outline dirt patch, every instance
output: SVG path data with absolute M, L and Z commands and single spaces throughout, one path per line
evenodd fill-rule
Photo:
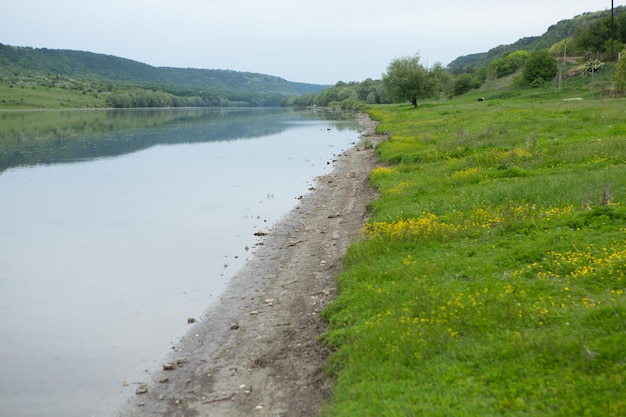
M 157 416 L 209 416 L 213 417 L 268 416 L 316 416 L 330 388 L 322 367 L 328 351 L 316 341 L 326 327 L 319 317 L 320 310 L 335 296 L 335 279 L 341 269 L 341 258 L 367 219 L 367 205 L 376 195 L 368 185 L 367 174 L 375 167 L 377 159 L 372 146 L 384 138 L 374 133 L 376 123 L 371 121 L 367 115 L 358 115 L 363 132 L 360 142 L 336 158 L 334 170 L 331 174 L 319 177 L 313 190 L 302 198 L 298 206 L 270 230 L 260 241 L 253 258 L 238 272 L 221 298 L 174 348 L 165 370 L 154 372 L 144 387 L 148 391 L 133 397 L 117 415 L 130 417 Z

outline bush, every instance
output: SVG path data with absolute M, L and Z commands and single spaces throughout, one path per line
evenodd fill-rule
M 589 59 L 585 64 L 585 67 L 583 71 L 583 76 L 590 76 L 593 72 L 597 73 L 602 70 L 606 67 L 606 64 L 597 59 L 593 60 Z
M 550 54 L 548 50 L 541 50 L 530 54 L 525 63 L 522 74 L 522 80 L 523 84 L 533 87 L 539 87 L 556 76 L 558 72 L 558 65 L 556 59 Z
M 524 50 L 520 50 L 512 53 L 507 54 L 500 58 L 492 62 L 489 66 L 489 71 L 491 74 L 495 74 L 496 78 L 504 77 L 504 76 L 512 74 L 521 68 L 522 68 L 526 60 L 529 56 L 528 52 Z
M 474 78 L 471 74 L 462 74 L 457 77 L 454 83 L 453 92 L 454 96 L 462 95 L 470 91 L 474 86 Z

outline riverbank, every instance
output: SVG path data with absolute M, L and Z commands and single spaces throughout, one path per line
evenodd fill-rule
M 313 190 L 301 198 L 299 205 L 260 238 L 253 257 L 236 275 L 223 295 L 173 348 L 171 355 L 164 362 L 164 369 L 152 373 L 147 381 L 141 381 L 128 388 L 138 392 L 116 415 L 128 417 L 156 416 L 202 416 L 223 417 L 249 415 L 268 416 L 315 416 L 330 388 L 322 368 L 327 351 L 317 340 L 325 327 L 318 314 L 335 294 L 335 278 L 341 269 L 341 258 L 367 219 L 367 205 L 376 195 L 368 183 L 368 174 L 378 161 L 373 146 L 384 138 L 375 134 L 376 123 L 363 114 L 358 117 L 363 131 L 359 143 L 335 158 L 335 168 L 332 173 L 319 177 Z

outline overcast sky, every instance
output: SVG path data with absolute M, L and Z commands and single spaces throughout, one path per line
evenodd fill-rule
M 541 35 L 553 24 L 586 12 L 610 9 L 611 0 L 385 0 L 38 0 L 0 0 L 0 43 L 17 46 L 81 50 L 124 57 L 156 66 L 226 69 L 275 75 L 291 81 L 334 85 L 337 81 L 362 81 L 367 78 L 380 79 L 392 59 L 419 54 L 425 67 L 440 61 L 444 66 L 459 56 L 486 51 L 498 45 L 512 43 L 522 37 Z M 615 6 L 624 5 L 626 1 L 615 0 Z

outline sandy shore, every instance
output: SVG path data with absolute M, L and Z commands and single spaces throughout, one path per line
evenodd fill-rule
M 158 416 L 209 416 L 213 417 L 268 416 L 316 416 L 330 390 L 329 383 L 321 368 L 328 351 L 316 341 L 325 327 L 318 314 L 335 293 L 335 279 L 341 268 L 341 258 L 367 219 L 367 205 L 376 195 L 368 185 L 367 176 L 377 161 L 373 148 L 365 143 L 377 144 L 383 138 L 374 134 L 375 124 L 365 115 L 358 115 L 362 133 L 359 143 L 336 158 L 333 173 L 317 178 L 315 189 L 302 198 L 299 205 L 269 230 L 256 247 L 254 256 L 236 275 L 220 299 L 175 347 L 166 362 L 168 370 L 156 370 L 139 390 L 147 392 L 136 395 L 114 415 L 129 417 Z

